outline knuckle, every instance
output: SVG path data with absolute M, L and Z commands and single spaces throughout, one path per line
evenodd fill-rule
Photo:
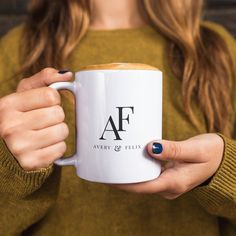
M 29 145 L 27 141 L 23 138 L 22 137 L 22 131 L 17 127 L 9 127 L 11 128 L 6 128 L 2 135 L 4 140 L 6 143 L 9 149 L 14 156 L 18 156 L 27 152 Z
M 18 159 L 18 161 L 20 165 L 24 170 L 29 171 L 36 170 L 37 168 L 37 166 L 35 160 L 33 160 L 27 155 L 23 156 L 20 156 Z
M 48 88 L 44 88 L 43 92 L 43 96 L 46 101 L 48 104 L 49 105 L 55 105 L 60 104 L 60 97 L 59 93 L 55 90 L 51 88 L 47 87 Z
M 26 145 L 22 142 L 21 142 L 18 140 L 14 139 L 10 139 L 10 141 L 8 141 L 9 145 L 9 148 L 14 156 L 17 156 L 25 152 L 26 151 L 26 147 L 25 147 Z
M 48 67 L 43 69 L 42 68 L 41 72 L 40 72 L 43 77 L 47 78 L 53 74 L 51 73 L 55 73 L 56 70 L 54 68 Z
M 58 147 L 57 152 L 57 156 L 56 154 L 57 158 L 62 156 L 66 151 L 67 147 L 65 142 L 61 142 Z
M 1 118 L 3 115 L 6 111 L 7 110 L 12 106 L 12 96 L 10 95 L 7 96 L 0 99 L 0 108 Z
M 65 114 L 63 108 L 59 105 L 57 105 L 53 107 L 53 117 L 55 117 L 58 122 L 63 122 L 65 118 Z
M 17 92 L 20 92 L 26 90 L 28 87 L 28 80 L 25 78 L 21 80 L 18 84 L 17 88 Z
M 5 139 L 9 139 L 17 137 L 20 133 L 22 129 L 22 121 L 21 117 L 16 114 L 12 115 L 14 114 L 11 112 L 7 112 L 7 114 L 2 114 L 4 115 L 0 116 L 0 137 L 4 138 Z M 15 118 L 12 118 L 13 117 Z
M 61 123 L 60 127 L 62 136 L 65 138 L 67 138 L 69 134 L 69 129 L 67 124 L 63 122 L 64 123 Z
M 1 137 L 5 139 L 12 140 L 14 137 L 15 132 L 15 128 L 13 127 L 8 127 L 7 123 L 6 125 L 5 122 L 1 122 L 0 133 Z
M 168 150 L 168 157 L 173 157 L 171 158 L 175 159 L 179 156 L 181 155 L 181 147 L 180 143 L 176 142 L 170 142 L 168 146 L 169 147 Z
M 35 153 L 31 152 L 25 155 L 21 155 L 18 157 L 18 161 L 20 165 L 24 170 L 28 171 L 32 171 L 39 170 L 39 169 L 48 167 L 51 163 L 50 164 L 47 158 L 39 158 L 41 157 L 37 155 L 32 158 L 33 155 L 35 155 Z

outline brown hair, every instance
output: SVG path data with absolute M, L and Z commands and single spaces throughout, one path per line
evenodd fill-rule
M 220 35 L 207 27 L 201 24 L 202 11 L 203 7 L 203 0 L 183 0 L 179 1 L 173 0 L 140 0 L 151 25 L 167 39 L 169 60 L 170 65 L 175 76 L 182 80 L 182 93 L 183 101 L 186 112 L 190 119 L 197 128 L 199 124 L 193 112 L 191 104 L 193 97 L 197 101 L 206 120 L 207 128 L 208 132 L 221 132 L 228 136 L 232 136 L 234 117 L 232 101 L 232 81 L 235 77 L 235 69 L 232 56 L 226 43 Z M 25 76 L 32 74 L 45 67 L 62 68 L 66 60 L 85 34 L 89 26 L 90 6 L 88 0 L 60 0 L 56 1 L 46 0 L 31 0 L 29 6 L 29 16 L 25 26 L 24 49 L 24 63 L 21 70 Z

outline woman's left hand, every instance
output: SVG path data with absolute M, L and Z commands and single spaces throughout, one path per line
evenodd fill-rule
M 158 160 L 167 161 L 166 165 L 163 166 L 161 175 L 156 179 L 151 181 L 133 184 L 112 185 L 114 186 L 127 191 L 138 193 L 156 193 L 168 199 L 174 199 L 187 192 L 206 181 L 215 174 L 221 163 L 223 157 L 224 145 L 223 139 L 218 134 L 202 134 L 183 141 L 171 141 L 163 140 L 150 142 L 147 146 L 147 151 L 150 156 Z M 155 154 L 154 152 L 159 153 L 161 154 Z

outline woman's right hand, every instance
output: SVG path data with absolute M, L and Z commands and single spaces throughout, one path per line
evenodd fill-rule
M 57 159 L 61 157 L 66 152 L 66 147 L 65 140 L 69 133 L 68 127 L 64 122 L 65 115 L 60 103 L 60 96 L 57 91 L 47 86 L 54 82 L 65 81 L 72 79 L 72 73 L 59 74 L 57 70 L 48 67 L 32 77 L 24 79 L 20 82 L 17 88 L 17 92 L 6 96 L 0 99 L 0 137 L 3 138 L 8 148 L 15 157 L 23 169 L 29 171 L 47 167 Z

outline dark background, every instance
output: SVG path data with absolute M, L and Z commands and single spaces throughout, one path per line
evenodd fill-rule
M 209 20 L 217 22 L 223 25 L 234 34 L 236 38 L 236 0 L 205 0 L 207 7 L 206 13 L 205 14 L 205 18 Z M 25 16 L 26 12 L 26 4 L 27 0 L 0 0 L 0 36 L 7 32 L 11 28 L 16 25 L 24 21 Z M 197 1 L 199 0 L 192 0 Z M 176 1 L 182 1 L 178 0 Z

